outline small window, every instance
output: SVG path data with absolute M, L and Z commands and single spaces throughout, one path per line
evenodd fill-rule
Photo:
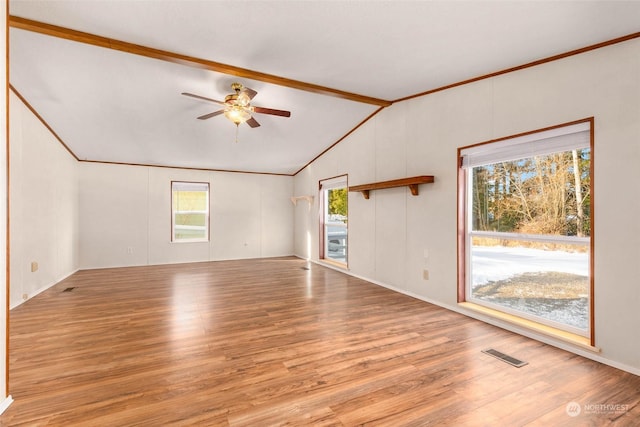
M 461 222 L 459 276 L 459 300 L 470 302 L 593 339 L 593 293 L 591 228 L 593 220 L 592 179 L 591 121 L 586 121 L 467 147 L 460 149 L 460 212 L 458 217 Z
M 320 254 L 320 258 L 326 260 L 346 265 L 348 260 L 348 197 L 347 176 L 341 176 L 335 178 L 324 180 L 320 182 L 320 198 L 322 211 L 320 217 L 321 225 Z
M 209 183 L 185 182 L 172 182 L 172 242 L 205 242 L 209 241 Z

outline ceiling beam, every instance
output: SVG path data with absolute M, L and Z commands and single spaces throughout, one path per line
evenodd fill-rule
M 391 105 L 392 101 L 361 95 L 304 82 L 212 61 L 130 43 L 54 25 L 10 15 L 9 20 L 10 27 L 34 32 L 42 34 L 137 55 L 230 75 L 292 88 L 313 93 L 336 97 L 352 101 L 384 107 Z

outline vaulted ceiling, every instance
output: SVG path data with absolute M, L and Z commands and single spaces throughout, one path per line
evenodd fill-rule
M 78 160 L 282 174 L 294 174 L 386 105 L 402 99 L 619 38 L 637 37 L 640 30 L 640 2 L 588 1 L 366 1 L 110 0 L 10 0 L 10 84 Z M 291 111 L 291 118 L 254 114 L 261 127 L 236 126 L 221 115 L 203 121 L 195 118 L 220 109 L 217 104 L 180 95 L 187 92 L 222 101 L 236 81 L 259 92 L 251 103 L 258 106 Z

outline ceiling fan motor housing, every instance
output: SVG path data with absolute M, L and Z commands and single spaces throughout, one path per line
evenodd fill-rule
M 225 103 L 233 105 L 234 104 L 235 104 L 238 98 L 238 94 L 236 93 L 234 94 L 230 94 L 225 96 Z

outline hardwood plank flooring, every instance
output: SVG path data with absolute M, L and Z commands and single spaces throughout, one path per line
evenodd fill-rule
M 602 425 L 637 426 L 640 419 L 640 377 L 598 363 L 300 259 L 280 258 L 80 271 L 10 312 L 10 391 L 15 401 L 0 418 L 2 426 L 257 426 L 294 425 L 339 426 L 371 425 L 382 426 L 567 426 Z M 530 363 L 517 369 L 480 351 L 491 347 Z M 566 413 L 569 402 L 578 402 L 581 413 L 574 417 Z

